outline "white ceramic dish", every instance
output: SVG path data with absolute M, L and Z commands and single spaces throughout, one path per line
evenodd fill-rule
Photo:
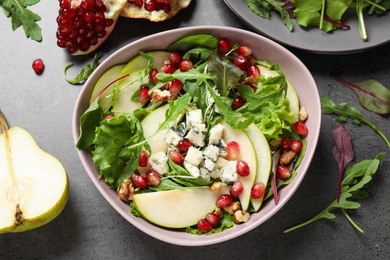
M 372 15 L 365 15 L 365 19 L 366 30 L 368 34 L 368 40 L 364 41 L 360 38 L 357 15 L 352 9 L 345 18 L 344 22 L 350 26 L 351 30 L 337 30 L 332 33 L 327 33 L 316 28 L 308 29 L 299 26 L 295 20 L 293 20 L 294 27 L 294 31 L 291 33 L 283 23 L 280 17 L 277 13 L 273 13 L 270 20 L 262 18 L 250 10 L 247 4 L 246 0 L 222 0 L 234 13 L 255 30 L 261 34 L 284 45 L 311 52 L 326 54 L 343 54 L 361 52 L 390 42 L 390 31 L 389 29 L 390 15 L 388 14 L 382 16 Z
M 196 235 L 160 228 L 140 218 L 134 217 L 129 211 L 130 207 L 119 199 L 116 191 L 109 188 L 103 181 L 99 180 L 99 169 L 92 161 L 90 152 L 83 150 L 78 152 L 81 161 L 93 183 L 103 196 L 112 206 L 118 212 L 133 225 L 151 236 L 168 243 L 186 246 L 197 246 L 214 244 L 235 238 L 257 227 L 270 218 L 286 204 L 302 182 L 311 162 L 316 148 L 320 130 L 321 116 L 320 98 L 315 82 L 310 73 L 303 63 L 290 52 L 278 44 L 260 35 L 235 28 L 212 26 L 190 27 L 172 30 L 152 35 L 134 42 L 119 50 L 102 62 L 89 78 L 82 89 L 75 106 L 73 118 L 73 134 L 75 143 L 79 136 L 79 121 L 80 117 L 88 107 L 91 93 L 96 82 L 105 71 L 114 65 L 126 63 L 140 51 L 164 49 L 172 43 L 185 36 L 203 33 L 211 34 L 217 37 L 228 37 L 233 42 L 249 44 L 252 48 L 254 56 L 259 59 L 265 59 L 272 63 L 278 64 L 296 89 L 302 106 L 306 107 L 310 114 L 307 124 L 309 131 L 307 152 L 298 170 L 299 174 L 290 185 L 280 190 L 279 195 L 280 199 L 278 205 L 274 204 L 273 200 L 264 203 L 260 212 L 253 214 L 251 220 L 244 224 L 237 225 L 218 234 L 206 235 Z

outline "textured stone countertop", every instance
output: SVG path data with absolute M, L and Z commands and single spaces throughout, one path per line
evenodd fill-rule
M 111 207 L 93 185 L 78 157 L 72 137 L 72 124 L 73 108 L 82 86 L 69 85 L 64 79 L 63 68 L 71 60 L 74 64 L 69 73 L 77 72 L 92 61 L 93 54 L 81 57 L 72 57 L 56 45 L 56 19 L 58 12 L 58 0 L 40 2 L 30 8 L 43 17 L 39 24 L 42 28 L 43 42 L 37 42 L 26 38 L 22 28 L 12 31 L 10 18 L 6 18 L 1 10 L 0 19 L 0 107 L 10 126 L 18 125 L 29 131 L 41 147 L 55 156 L 64 164 L 70 178 L 70 195 L 68 203 L 63 212 L 52 222 L 38 229 L 25 233 L 0 235 L 0 259 L 198 259 L 387 259 L 390 255 L 390 195 L 389 154 L 383 158 L 380 169 L 367 187 L 370 197 L 360 201 L 362 208 L 348 213 L 364 231 L 363 235 L 354 229 L 340 211 L 335 211 L 336 221 L 320 220 L 286 235 L 283 230 L 308 219 L 325 209 L 335 199 L 338 170 L 332 155 L 333 142 L 332 130 L 338 123 L 335 115 L 323 115 L 319 143 L 311 166 L 302 184 L 288 203 L 273 217 L 252 231 L 235 239 L 214 245 L 193 248 L 171 245 L 149 236 L 130 224 Z M 390 43 L 361 53 L 342 55 L 327 55 L 310 53 L 300 50 L 290 49 L 309 69 L 317 83 L 320 95 L 329 95 L 336 103 L 345 102 L 358 108 L 390 138 L 389 117 L 377 115 L 362 108 L 352 90 L 330 78 L 328 73 L 339 67 L 344 67 L 344 78 L 355 83 L 373 78 L 390 89 Z M 116 50 L 137 39 L 154 33 L 179 27 L 202 25 L 222 25 L 252 30 L 222 3 L 222 1 L 194 0 L 189 7 L 170 20 L 160 23 L 138 20 L 120 19 L 112 34 L 99 50 L 104 53 L 101 61 Z M 366 125 L 357 126 L 347 122 L 356 154 L 353 163 L 373 158 L 380 152 L 389 152 L 389 148 L 380 136 Z M 43 74 L 37 77 L 31 68 L 31 63 L 36 58 L 42 58 L 46 66 Z

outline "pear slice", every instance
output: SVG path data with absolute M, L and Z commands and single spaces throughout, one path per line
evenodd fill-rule
M 291 110 L 294 114 L 294 122 L 298 121 L 299 115 L 300 106 L 299 99 L 297 93 L 295 89 L 289 80 L 287 78 L 287 86 L 288 84 L 286 96 L 290 101 L 290 108 Z M 259 68 L 261 73 L 259 73 L 265 77 L 265 78 L 279 76 L 279 75 L 276 71 L 270 70 L 270 69 L 266 67 L 261 65 L 257 65 Z
M 151 137 L 157 130 L 160 124 L 165 121 L 165 114 L 170 105 L 168 104 L 165 105 L 160 107 L 150 113 L 142 120 L 141 124 L 143 128 L 144 132 L 144 136 L 147 140 L 150 146 L 152 153 L 156 153 L 160 151 L 166 152 L 168 148 L 168 144 L 165 141 L 165 137 L 167 133 L 168 129 L 163 130 L 158 133 L 155 136 Z
M 201 219 L 204 219 L 207 214 L 214 211 L 216 207 L 216 199 L 222 194 L 228 194 L 230 187 L 228 186 L 224 186 L 218 191 L 214 192 L 210 191 L 208 187 L 195 188 L 179 189 L 157 192 L 143 193 L 134 195 L 134 205 L 141 215 L 150 222 L 163 227 L 172 228 L 183 228 L 194 225 Z
M 254 147 L 256 155 L 257 161 L 257 173 L 256 178 L 254 182 L 262 182 L 266 186 L 270 175 L 272 164 L 272 158 L 270 149 L 267 141 L 264 135 L 255 124 L 251 124 L 249 127 L 244 130 L 250 139 Z M 263 201 L 263 197 L 258 199 L 251 198 L 251 202 L 253 207 L 255 211 L 259 210 Z
M 242 183 L 244 187 L 243 191 L 239 197 L 242 210 L 246 210 L 248 209 L 251 197 L 251 189 L 253 185 L 256 178 L 258 165 L 257 159 L 254 147 L 251 140 L 246 133 L 242 130 L 238 129 L 234 129 L 223 120 L 220 122 L 224 127 L 223 138 L 226 143 L 233 141 L 237 142 L 240 147 L 241 160 L 244 160 L 248 164 L 250 171 L 250 175 L 243 177 L 239 176 L 238 178 Z
M 68 177 L 66 172 L 59 160 L 41 149 L 36 143 L 32 136 L 25 129 L 18 127 L 12 127 L 8 129 L 2 114 L 0 110 L 0 120 L 2 132 L 0 135 L 0 233 L 20 232 L 30 230 L 46 224 L 58 216 L 64 208 L 67 202 L 69 190 Z
M 99 102 L 103 109 L 107 109 L 109 107 L 111 100 L 111 96 L 113 84 L 107 88 L 106 88 L 110 83 L 119 78 L 119 75 L 123 68 L 124 68 L 125 64 L 121 64 L 112 67 L 103 74 L 96 83 L 90 98 L 90 104 L 97 98 L 99 98 Z M 103 91 L 103 93 L 99 92 Z

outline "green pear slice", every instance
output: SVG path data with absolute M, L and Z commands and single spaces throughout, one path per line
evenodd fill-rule
M 272 164 L 272 158 L 270 149 L 267 141 L 264 135 L 255 124 L 251 124 L 248 128 L 244 130 L 252 142 L 255 150 L 257 161 L 257 173 L 256 178 L 254 182 L 262 182 L 266 186 L 270 175 Z M 259 210 L 263 201 L 263 197 L 258 199 L 251 198 L 251 202 L 253 207 L 255 211 Z
M 207 214 L 213 212 L 216 207 L 216 199 L 222 194 L 230 193 L 229 192 L 230 187 L 224 186 L 218 191 L 214 192 L 210 191 L 208 187 L 194 188 L 180 189 L 165 191 L 145 193 L 134 195 L 134 205 L 140 214 L 147 220 L 159 226 L 170 228 L 185 228 L 196 224 L 200 219 L 204 219 Z
M 30 230 L 46 224 L 55 218 L 61 213 L 65 206 L 68 198 L 69 187 L 67 174 L 63 166 L 58 159 L 41 149 L 36 143 L 32 136 L 25 130 L 19 127 L 12 127 L 7 130 L 4 119 L 0 118 L 2 122 L 2 133 L 0 133 L 0 233 L 18 232 Z
M 257 159 L 254 147 L 252 142 L 246 133 L 242 130 L 238 129 L 232 129 L 226 122 L 222 121 L 220 122 L 224 127 L 223 138 L 227 144 L 232 141 L 239 143 L 241 157 L 240 159 L 245 161 L 248 165 L 250 170 L 250 174 L 244 177 L 238 176 L 238 180 L 242 182 L 244 189 L 239 197 L 242 210 L 247 210 L 249 206 L 251 197 L 251 189 L 253 185 L 256 178 L 257 173 L 258 165 Z
M 156 153 L 160 151 L 166 152 L 168 148 L 168 144 L 165 141 L 165 137 L 167 133 L 168 129 L 160 131 L 159 133 L 152 137 L 151 137 L 157 130 L 160 124 L 165 121 L 165 114 L 170 105 L 168 104 L 165 105 L 160 107 L 150 113 L 142 120 L 141 124 L 144 132 L 144 136 L 147 140 L 147 141 L 151 148 L 152 153 Z
M 125 65 L 119 74 L 119 78 L 126 76 L 126 77 L 120 80 L 115 84 L 115 88 L 119 93 L 117 99 L 113 105 L 114 114 L 117 114 L 116 111 L 120 113 L 133 113 L 137 108 L 141 108 L 144 104 L 144 103 L 130 100 L 135 92 L 139 90 L 142 85 L 148 83 L 149 77 L 147 70 L 149 66 L 149 60 L 142 56 L 143 55 L 138 55 Z M 161 51 L 153 51 L 148 53 L 153 59 L 153 68 L 158 69 L 162 67 L 164 63 L 168 60 L 169 52 Z
M 102 109 L 106 109 L 109 107 L 111 100 L 111 96 L 113 84 L 108 87 L 107 86 L 114 81 L 119 78 L 119 75 L 122 70 L 125 66 L 125 64 L 121 64 L 113 67 L 112 67 L 103 74 L 97 82 L 92 92 L 90 100 L 90 104 L 97 98 L 99 98 L 99 104 L 104 108 Z M 104 90 L 104 92 L 100 93 L 100 92 Z
M 289 80 L 287 78 L 287 84 L 288 86 L 286 95 L 287 97 L 290 101 L 290 108 L 291 110 L 294 114 L 294 122 L 298 121 L 299 115 L 300 106 L 299 99 L 297 93 L 295 89 Z M 266 67 L 261 65 L 256 65 L 258 66 L 260 70 L 260 74 L 264 76 L 266 78 L 270 77 L 279 76 L 278 72 L 271 70 L 270 69 Z

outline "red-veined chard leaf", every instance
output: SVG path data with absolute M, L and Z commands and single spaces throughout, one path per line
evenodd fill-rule
M 333 156 L 336 161 L 338 165 L 339 172 L 338 183 L 337 201 L 339 201 L 340 197 L 343 177 L 344 171 L 348 164 L 352 161 L 354 157 L 354 153 L 351 141 L 349 132 L 344 125 L 339 125 L 333 129 L 333 138 L 335 145 L 333 149 Z
M 390 114 L 390 91 L 380 83 L 378 81 L 370 79 L 359 83 L 352 83 L 345 80 L 335 75 L 331 75 L 332 78 L 337 81 L 352 89 L 356 94 L 361 105 L 365 108 L 375 113 L 384 115 L 386 114 Z

